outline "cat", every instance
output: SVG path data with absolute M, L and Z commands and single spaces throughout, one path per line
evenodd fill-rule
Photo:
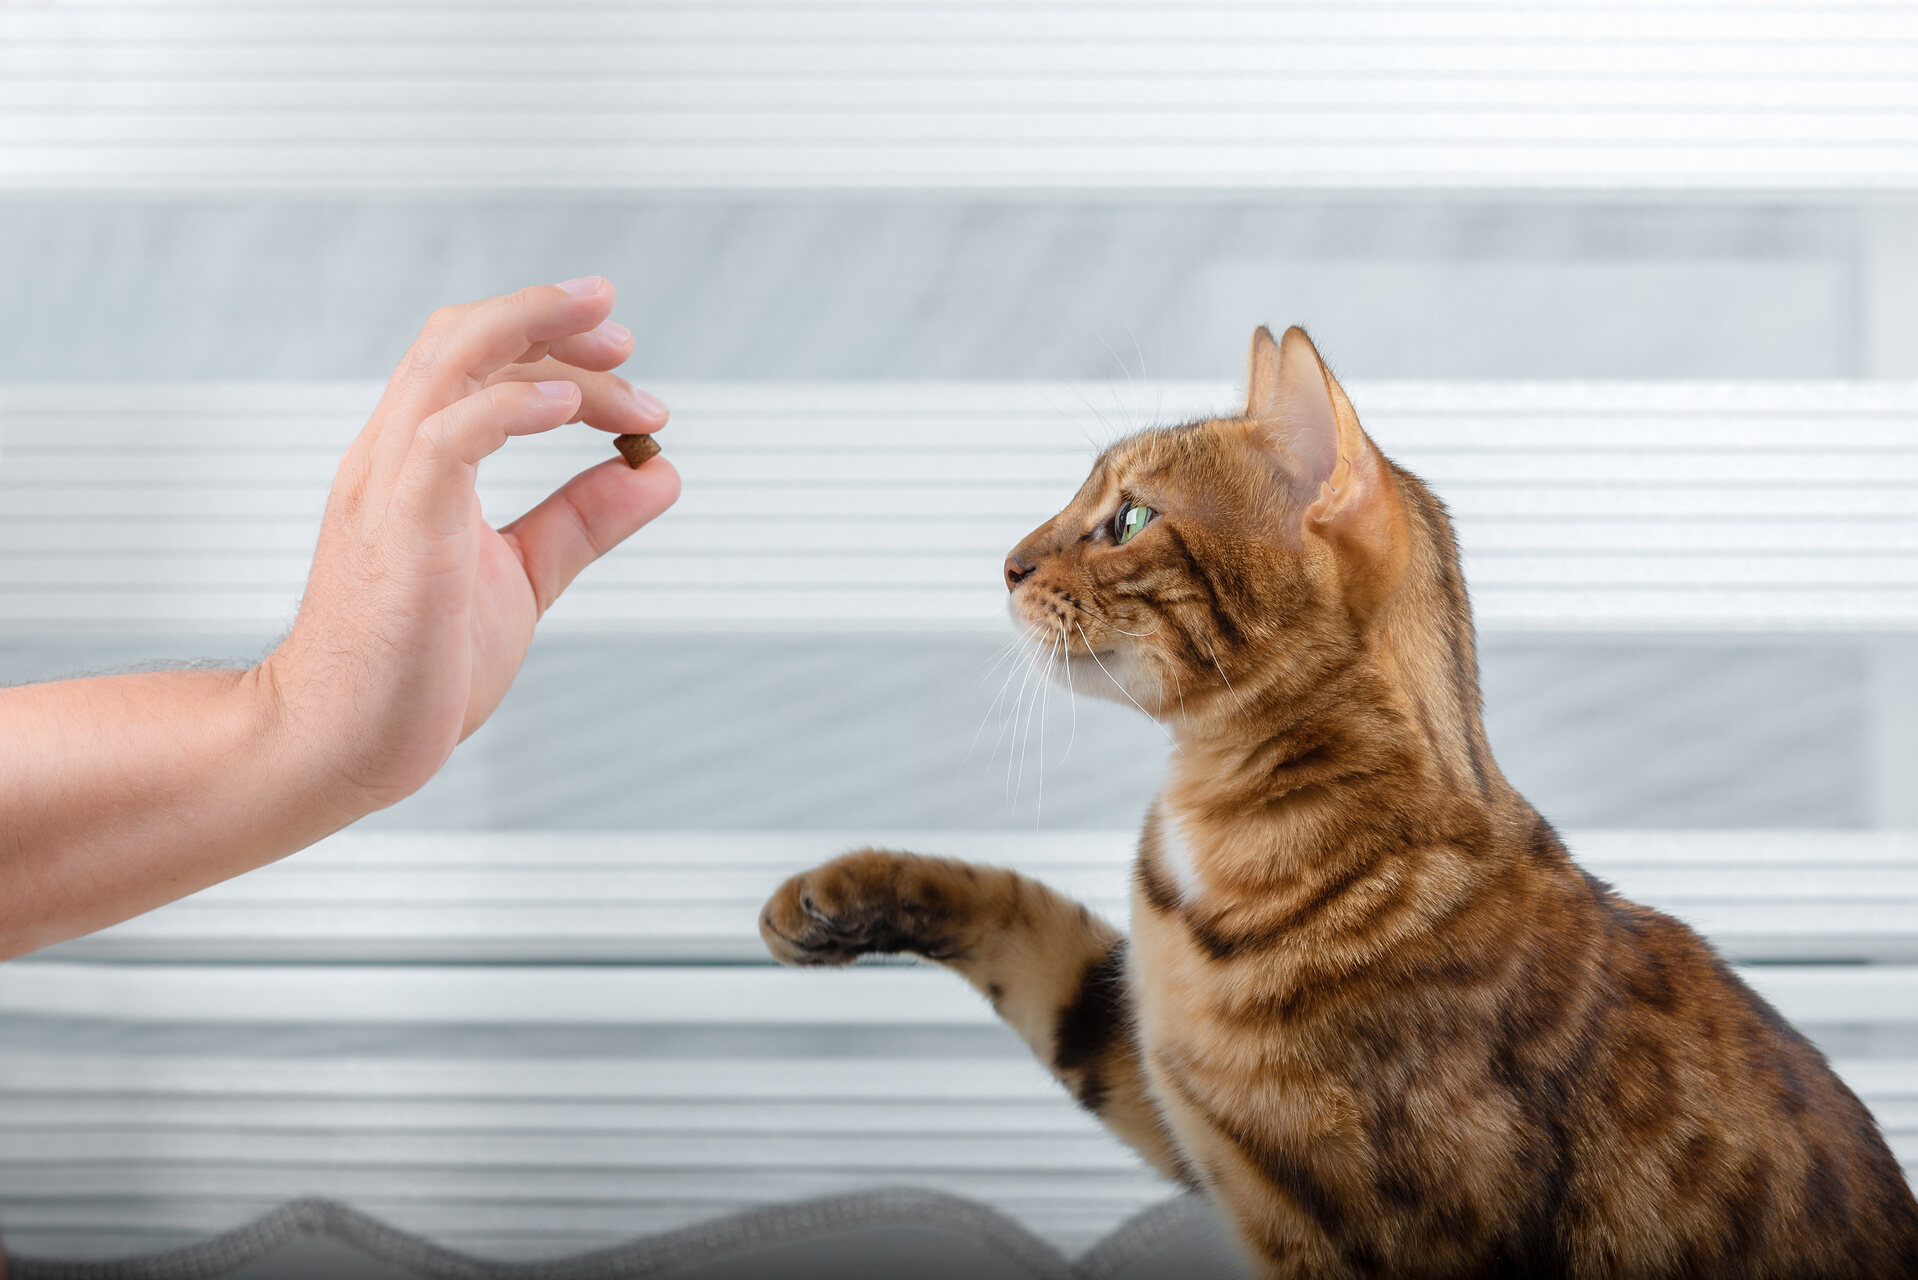
M 760 931 L 785 964 L 844 964 L 865 953 L 918 953 L 968 978 L 1083 1105 L 1166 1176 L 1203 1191 L 1230 1221 L 1252 1269 L 1268 1277 L 1918 1277 L 1918 1204 L 1869 1113 L 1814 1049 L 1684 924 L 1622 898 L 1574 865 L 1555 831 L 1500 774 L 1482 729 L 1473 626 L 1448 515 L 1423 483 L 1379 454 L 1304 330 L 1255 334 L 1244 415 L 1142 432 L 1106 450 L 1072 503 L 1019 544 L 1004 564 L 1013 618 L 1058 650 L 1075 686 L 1138 703 L 1179 745 L 1138 842 L 1130 938 L 1059 893 L 1011 871 L 911 853 L 860 850 L 788 880 L 766 904 Z

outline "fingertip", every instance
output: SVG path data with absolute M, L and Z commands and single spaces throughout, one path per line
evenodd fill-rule
M 650 426 L 651 430 L 656 431 L 664 427 L 671 413 L 665 403 L 651 393 L 640 388 L 630 388 L 632 401 L 640 416 Z
M 662 455 L 657 455 L 640 470 L 655 469 L 657 473 L 656 492 L 661 500 L 660 511 L 676 502 L 682 491 L 682 478 L 675 466 Z
M 591 367 L 601 371 L 609 371 L 624 363 L 632 355 L 635 348 L 635 337 L 629 328 L 609 318 L 579 337 L 578 343 Z
M 672 507 L 681 495 L 682 481 L 679 471 L 662 455 L 656 455 L 636 469 L 626 467 L 621 458 L 602 465 L 607 470 L 603 482 L 615 488 L 617 497 L 609 496 L 608 506 L 618 509 L 608 522 L 618 528 L 618 540 L 622 541 Z
M 623 477 L 636 513 L 642 514 L 641 523 L 649 521 L 675 503 L 682 491 L 682 478 L 674 465 L 661 454 L 656 454 L 637 468 L 623 467 Z
M 533 286 L 522 292 L 528 295 L 546 294 L 546 307 L 557 301 L 562 310 L 559 314 L 573 318 L 562 323 L 574 336 L 594 332 L 609 316 L 616 301 L 616 291 L 609 281 L 599 276 L 586 276 L 549 286 Z
M 574 335 L 556 340 L 551 344 L 549 353 L 555 358 L 578 367 L 598 372 L 608 372 L 622 364 L 632 355 L 635 345 L 634 335 L 624 326 L 603 317 L 599 324 Z

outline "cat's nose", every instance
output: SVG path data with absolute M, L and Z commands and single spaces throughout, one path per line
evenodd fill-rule
M 1019 584 L 1034 571 L 1035 566 L 1027 566 L 1014 552 L 1007 557 L 1004 566 L 1005 578 L 1009 591 L 1016 589 Z

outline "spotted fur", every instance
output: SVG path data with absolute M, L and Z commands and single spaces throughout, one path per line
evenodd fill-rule
M 1077 1097 L 1167 1176 L 1200 1187 L 1228 1214 L 1254 1267 L 1267 1277 L 1918 1278 L 1918 1205 L 1870 1115 L 1819 1054 L 1682 923 L 1623 899 L 1575 866 L 1552 827 L 1505 782 L 1482 728 L 1471 616 L 1447 513 L 1421 482 L 1380 455 L 1304 332 L 1255 336 L 1249 404 L 1244 415 L 1141 433 L 1106 452 L 1071 505 L 1023 541 L 1006 563 L 1013 615 L 1063 653 L 1074 685 L 1138 703 L 1180 744 L 1139 841 L 1130 940 L 1055 892 L 1012 872 L 908 854 L 863 850 L 792 879 L 768 903 L 761 930 L 787 963 L 839 963 L 869 951 L 918 952 L 970 979 Z M 1125 500 L 1156 512 L 1124 545 L 1112 520 Z

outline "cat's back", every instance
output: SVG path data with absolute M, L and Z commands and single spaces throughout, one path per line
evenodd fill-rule
M 1734 973 L 1697 933 L 1677 919 L 1623 898 L 1575 865 L 1542 822 L 1519 863 L 1546 903 L 1512 957 L 1513 987 L 1499 994 L 1503 1009 L 1489 1046 L 1494 1079 L 1521 1099 L 1547 1179 L 1548 1222 L 1535 1214 L 1522 1251 L 1540 1261 L 1560 1250 L 1567 1275 L 1918 1277 L 1918 1204 L 1868 1110 L 1833 1072 L 1823 1054 Z

